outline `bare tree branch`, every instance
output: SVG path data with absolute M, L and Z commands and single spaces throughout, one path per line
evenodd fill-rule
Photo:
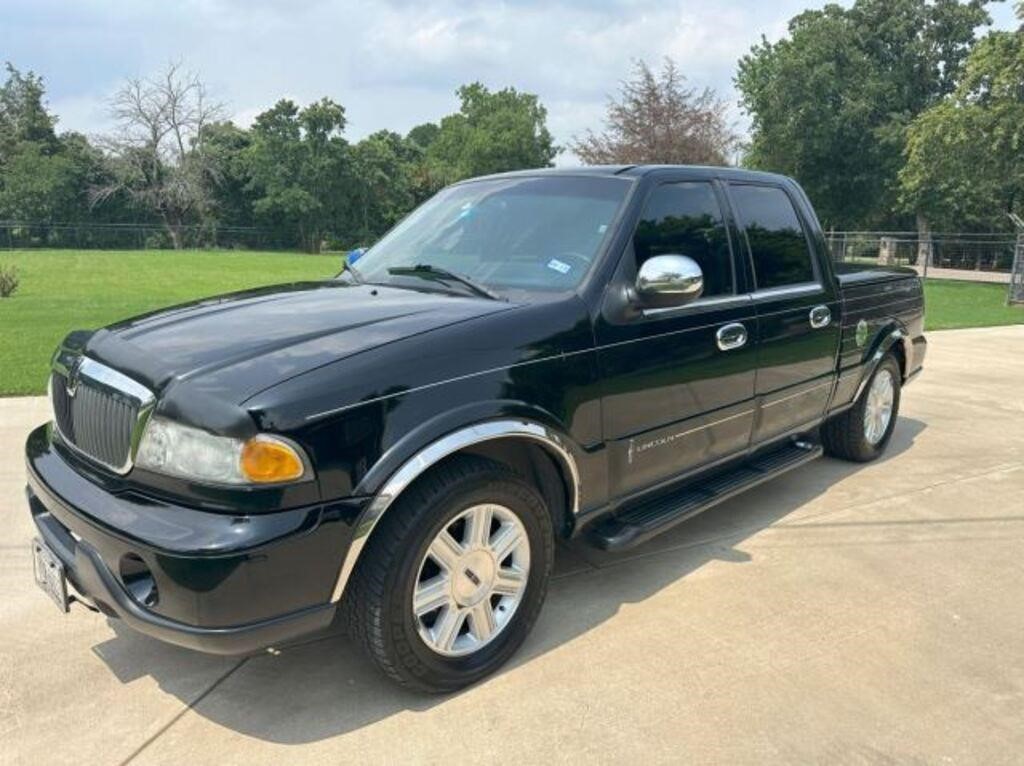
M 182 226 L 210 209 L 212 202 L 211 186 L 221 176 L 215 158 L 205 149 L 204 130 L 224 115 L 223 105 L 210 99 L 204 84 L 197 75 L 183 71 L 179 63 L 170 63 L 159 77 L 151 80 L 129 79 L 110 99 L 110 112 L 116 123 L 116 130 L 98 140 L 113 180 L 105 185 L 91 188 L 89 195 L 92 204 L 100 204 L 115 195 L 124 194 L 134 202 L 155 212 L 163 221 L 175 247 L 182 247 Z

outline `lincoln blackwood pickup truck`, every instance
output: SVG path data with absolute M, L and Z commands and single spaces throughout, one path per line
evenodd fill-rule
M 702 511 L 823 455 L 868 462 L 883 453 L 896 425 L 902 387 L 920 370 L 925 352 L 922 284 L 911 270 L 833 266 L 813 209 L 798 184 L 784 177 L 738 170 L 684 167 L 601 167 L 518 172 L 451 185 L 415 211 L 334 279 L 253 290 L 174 307 L 101 329 L 71 332 L 54 354 L 49 380 L 54 420 L 32 432 L 27 441 L 28 504 L 39 534 L 32 544 L 35 579 L 64 612 L 75 601 L 158 639 L 212 653 L 247 654 L 343 626 L 385 674 L 414 690 L 456 690 L 493 672 L 520 647 L 539 615 L 560 539 L 615 552 L 637 545 Z

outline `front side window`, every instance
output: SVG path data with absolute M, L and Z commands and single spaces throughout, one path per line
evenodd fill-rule
M 591 267 L 633 183 L 628 179 L 604 177 L 523 177 L 470 182 L 445 189 L 416 210 L 359 259 L 356 267 L 364 280 L 376 283 L 418 285 L 408 271 L 425 265 L 467 277 L 498 292 L 513 290 L 558 292 L 576 288 Z
M 731 191 L 739 219 L 744 227 L 752 256 L 757 289 L 767 289 L 816 281 L 810 251 L 801 222 L 789 197 L 781 188 L 755 185 L 732 185 Z
M 707 182 L 684 182 L 667 184 L 657 187 L 648 200 L 635 233 L 633 242 L 637 269 L 652 256 L 672 254 L 688 256 L 697 262 L 705 276 L 703 296 L 710 297 L 733 294 L 734 290 L 733 268 L 728 236 L 719 204 L 712 185 Z

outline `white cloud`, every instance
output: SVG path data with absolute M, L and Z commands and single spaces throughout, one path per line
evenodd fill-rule
M 732 100 L 735 63 L 763 34 L 774 40 L 784 34 L 787 19 L 817 0 L 724 0 L 526 0 L 502 2 L 479 0 L 392 0 L 370 3 L 341 0 L 202 0 L 155 4 L 124 0 L 81 0 L 73 4 L 51 0 L 5 0 L 4 22 L 0 27 L 0 50 L 18 66 L 46 76 L 52 104 L 64 128 L 92 132 L 105 127 L 104 99 L 124 77 L 153 73 L 170 60 L 180 60 L 202 75 L 243 125 L 283 96 L 305 104 L 326 95 L 345 105 L 352 139 L 384 127 L 404 131 L 420 122 L 437 119 L 456 108 L 455 88 L 476 79 L 492 87 L 512 86 L 539 94 L 549 111 L 549 124 L 560 145 L 589 127 L 599 127 L 607 95 L 614 92 L 636 57 L 656 64 L 664 55 L 673 57 L 694 86 L 711 86 Z

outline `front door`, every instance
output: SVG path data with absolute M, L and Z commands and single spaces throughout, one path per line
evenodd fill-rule
M 808 234 L 810 229 L 799 213 L 794 197 L 782 185 L 738 183 L 729 185 L 729 192 L 752 264 L 755 290 L 752 295 L 758 318 L 758 369 L 756 387 L 759 407 L 752 442 L 757 444 L 792 431 L 815 425 L 823 416 L 834 381 L 840 329 L 838 297 L 834 285 L 815 254 L 818 244 Z
M 741 290 L 720 190 L 709 179 L 661 183 L 650 190 L 632 240 L 613 281 L 612 290 L 633 284 L 640 264 L 654 255 L 679 254 L 693 258 L 703 268 L 704 296 L 686 306 L 620 315 L 605 311 L 596 327 L 598 353 L 605 387 L 603 399 L 603 427 L 610 454 L 610 489 L 619 498 L 670 480 L 684 472 L 747 448 L 754 416 L 753 403 L 757 355 L 755 338 L 756 320 L 751 297 Z

